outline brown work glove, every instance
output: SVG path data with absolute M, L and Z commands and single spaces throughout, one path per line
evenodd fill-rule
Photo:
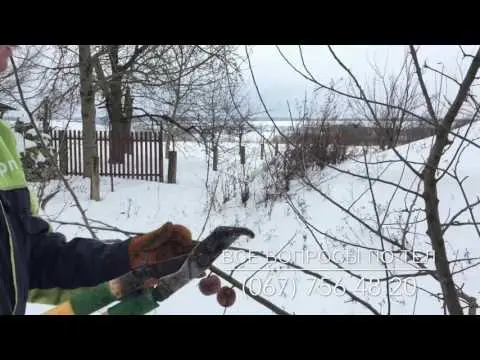
M 129 246 L 129 251 L 130 267 L 133 269 L 145 265 L 157 263 L 170 258 L 190 252 L 196 244 L 192 239 L 191 233 L 189 229 L 182 225 L 167 222 L 159 228 L 149 233 L 133 238 Z

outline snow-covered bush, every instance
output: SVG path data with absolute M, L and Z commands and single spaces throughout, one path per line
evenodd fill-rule
M 17 120 L 14 126 L 14 131 L 21 137 L 17 137 L 17 142 L 19 149 L 20 156 L 28 183 L 29 182 L 43 182 L 55 179 L 58 177 L 57 176 L 54 165 L 49 159 L 47 151 L 50 151 L 51 154 L 55 154 L 55 150 L 53 147 L 51 137 L 47 134 L 41 133 L 44 142 L 48 149 L 45 149 L 42 145 L 40 138 L 33 126 L 30 122 L 24 122 Z

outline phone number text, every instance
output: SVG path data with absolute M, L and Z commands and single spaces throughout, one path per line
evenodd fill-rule
M 242 283 L 242 291 L 245 295 L 267 297 L 275 297 L 279 296 L 287 298 L 318 296 L 346 296 L 353 295 L 365 297 L 381 297 L 385 296 L 394 297 L 408 297 L 415 296 L 417 289 L 416 277 L 390 277 L 387 290 L 387 281 L 381 280 L 381 278 L 349 278 L 348 283 L 342 279 L 334 281 L 324 278 L 311 278 L 303 279 L 275 276 L 262 277 L 260 276 L 253 276 Z

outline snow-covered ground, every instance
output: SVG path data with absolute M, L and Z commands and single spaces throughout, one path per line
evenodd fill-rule
M 177 142 L 178 152 L 177 184 L 115 179 L 112 193 L 108 177 L 101 180 L 101 202 L 89 201 L 89 183 L 80 177 L 72 177 L 70 181 L 89 218 L 129 231 L 149 231 L 168 221 L 187 225 L 199 239 L 218 225 L 248 226 L 257 234 L 254 240 L 240 239 L 236 245 L 248 251 L 229 250 L 214 264 L 228 273 L 251 256 L 249 260 L 232 273 L 235 278 L 263 297 L 292 314 L 372 314 L 372 308 L 385 315 L 390 306 L 391 314 L 443 314 L 442 303 L 430 294 L 441 293 L 438 283 L 429 276 L 413 276 L 417 271 L 413 263 L 400 252 L 394 262 L 388 240 L 397 241 L 416 251 L 432 253 L 424 222 L 423 201 L 407 191 L 398 189 L 390 184 L 369 181 L 361 177 L 367 174 L 363 155 L 345 162 L 336 169 L 330 168 L 311 173 L 309 178 L 315 187 L 298 181 L 292 183 L 288 198 L 271 203 L 264 203 L 264 182 L 267 175 L 259 156 L 260 146 L 256 142 L 247 143 L 247 164 L 243 170 L 236 151 L 220 152 L 219 172 L 207 171 L 204 151 L 194 142 Z M 225 311 L 217 302 L 214 296 L 203 296 L 198 289 L 198 281 L 193 281 L 165 302 L 151 314 L 273 314 L 269 310 L 237 289 L 237 302 Z M 393 150 L 382 152 L 371 151 L 367 155 L 369 175 L 421 193 L 422 189 L 412 171 L 401 162 Z M 71 238 L 89 235 L 83 227 L 60 225 L 54 221 L 82 222 L 80 214 L 68 192 L 62 191 L 48 203 L 42 216 L 51 220 L 54 228 Z M 480 239 L 474 226 L 451 226 L 445 233 L 449 258 L 480 258 Z M 476 166 L 480 148 L 470 145 L 461 154 L 461 160 L 457 168 L 459 179 L 466 178 L 463 183 L 468 200 L 473 203 L 479 194 L 480 168 Z M 456 180 L 447 175 L 439 182 L 440 215 L 443 223 L 467 205 Z M 471 268 L 455 275 L 455 279 L 469 295 L 480 297 L 480 272 L 475 260 L 451 264 L 454 272 L 463 266 Z M 427 139 L 396 149 L 418 169 L 422 167 L 414 163 L 426 160 L 432 139 Z M 377 280 L 385 277 L 385 268 L 376 258 L 383 252 L 391 270 L 403 275 L 391 283 L 388 295 L 384 282 L 379 285 Z M 459 148 L 467 147 L 457 138 L 445 155 L 440 165 L 446 167 Z M 241 202 L 239 188 L 243 179 L 249 182 L 250 198 L 244 207 Z M 331 280 L 330 284 L 286 265 L 289 260 L 305 269 Z M 28 313 L 37 315 L 49 307 L 30 303 Z M 477 123 L 469 133 L 468 138 L 475 141 L 480 135 L 480 127 Z M 276 262 L 256 256 L 247 250 L 256 250 L 276 258 Z M 352 276 L 329 262 L 327 256 L 359 276 Z M 122 236 L 114 232 L 99 231 L 98 236 L 103 239 Z M 420 261 L 429 269 L 434 269 L 434 260 L 423 257 Z M 461 222 L 471 221 L 468 210 L 455 220 Z M 381 231 L 386 241 L 373 232 L 378 231 L 377 215 L 383 224 Z M 370 309 L 346 294 L 345 288 L 352 295 L 370 304 Z M 212 206 L 210 193 L 216 188 L 217 202 Z M 409 233 L 402 240 L 402 230 L 408 222 Z M 235 144 L 229 144 L 230 149 L 235 149 Z M 224 196 L 230 199 L 224 203 Z M 478 210 L 472 210 L 478 217 Z

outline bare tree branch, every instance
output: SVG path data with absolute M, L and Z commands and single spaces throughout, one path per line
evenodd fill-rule
M 418 61 L 417 52 L 414 47 L 413 45 L 409 45 L 412 58 L 414 62 L 417 75 L 425 100 L 429 114 L 435 122 L 436 123 L 438 123 L 438 120 L 432 105 L 431 99 L 428 93 L 428 91 L 425 85 L 420 66 Z

